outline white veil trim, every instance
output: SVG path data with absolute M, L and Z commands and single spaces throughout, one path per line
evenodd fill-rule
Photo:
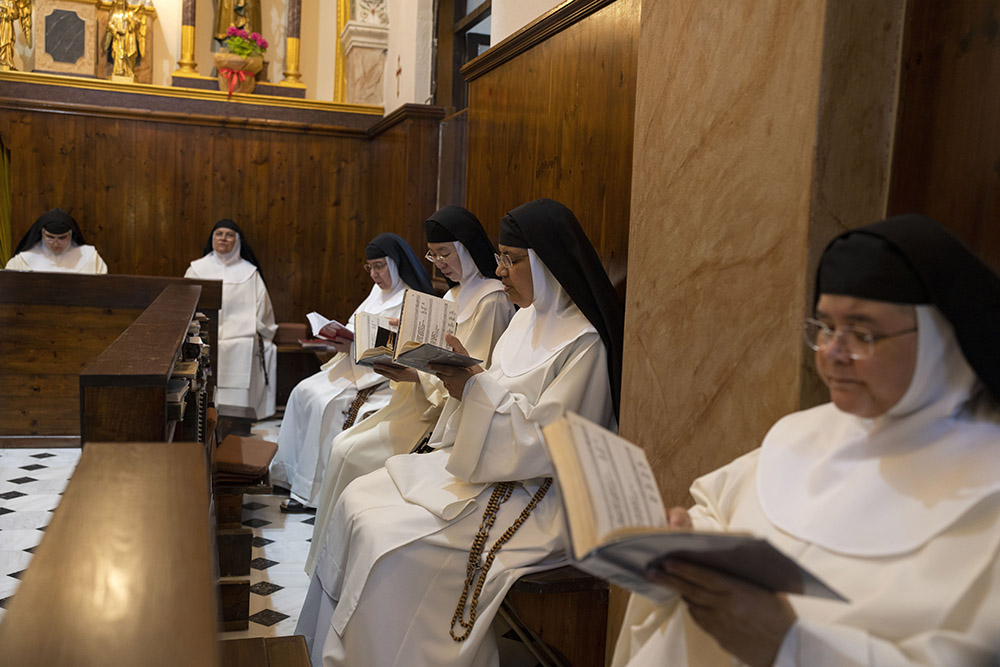
M 533 283 L 533 301 L 529 307 L 520 309 L 513 317 L 505 331 L 497 342 L 493 354 L 493 364 L 499 364 L 505 376 L 514 377 L 526 373 L 542 365 L 586 332 L 597 332 L 595 328 L 583 314 L 533 250 L 529 248 L 528 255 Z
M 458 305 L 457 322 L 461 323 L 470 319 L 474 314 L 479 304 L 484 297 L 491 293 L 503 290 L 503 284 L 497 279 L 483 276 L 472 257 L 462 243 L 457 242 L 451 242 L 460 260 L 462 272 L 460 283 L 447 291 L 443 298 L 454 302 Z
M 775 526 L 797 538 L 846 555 L 873 557 L 899 555 L 915 550 L 955 522 L 982 500 L 1000 491 L 1000 423 L 994 410 L 988 415 L 975 415 L 968 409 L 983 388 L 961 353 L 950 324 L 934 306 L 916 306 L 918 329 L 918 359 L 912 380 L 903 397 L 885 415 L 868 420 L 840 411 L 831 403 L 787 416 L 774 425 L 763 441 L 756 478 L 758 497 L 764 514 Z

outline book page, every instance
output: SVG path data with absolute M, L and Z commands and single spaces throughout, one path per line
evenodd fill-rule
M 569 412 L 566 416 L 577 451 L 581 472 L 592 498 L 597 539 L 601 542 L 606 534 L 628 527 L 665 527 L 667 523 L 663 502 L 654 476 L 643 450 L 603 428 L 575 414 Z
M 350 328 L 334 320 L 327 319 L 326 317 L 314 311 L 309 313 L 306 317 L 311 329 L 313 338 L 324 338 L 331 339 L 336 336 L 326 335 L 332 330 L 340 337 L 351 339 L 352 335 L 350 331 Z M 329 325 L 330 327 L 326 333 L 322 333 L 323 329 Z
M 395 342 L 395 328 L 389 322 L 389 318 L 359 311 L 355 316 L 354 360 L 357 364 L 367 351 L 380 347 L 386 347 L 391 361 L 392 348 Z
M 399 328 L 398 339 L 404 343 L 415 342 L 429 344 L 446 349 L 445 335 L 449 333 L 454 334 L 457 327 L 457 304 L 426 293 L 408 289 L 405 293 Z

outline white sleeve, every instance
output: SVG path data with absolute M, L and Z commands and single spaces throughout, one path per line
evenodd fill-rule
M 553 421 L 569 410 L 603 425 L 609 425 L 613 418 L 605 349 L 597 333 L 587 333 L 563 350 L 549 365 L 549 373 L 555 368 L 555 376 L 542 391 L 537 403 L 533 404 L 522 394 L 509 392 L 489 373 L 474 375 L 467 384 L 461 402 L 460 419 L 447 470 L 461 479 L 475 483 L 488 483 L 507 480 L 523 480 L 553 475 L 553 468 L 543 441 L 540 427 Z
M 95 267 L 94 274 L 100 275 L 108 273 L 108 268 L 105 262 L 95 248 L 94 256 L 95 254 Z
M 18 253 L 11 258 L 7 263 L 4 270 L 21 271 L 30 271 L 30 268 L 24 260 L 20 253 Z
M 277 330 L 271 301 L 265 284 L 259 273 L 255 272 L 254 276 L 255 284 L 257 323 L 257 331 L 265 340 L 273 340 Z
M 773 667 L 958 667 L 988 667 L 997 664 L 996 647 L 977 642 L 968 634 L 940 629 L 898 643 L 874 636 L 862 629 L 849 626 L 798 619 L 786 634 Z

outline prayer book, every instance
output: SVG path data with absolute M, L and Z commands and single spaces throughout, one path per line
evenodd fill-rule
M 457 304 L 436 296 L 413 290 L 405 290 L 396 346 L 394 351 L 393 360 L 396 364 L 413 368 L 420 371 L 432 372 L 428 364 L 438 364 L 454 366 L 469 367 L 481 363 L 481 360 L 454 352 L 445 341 L 445 334 L 455 334 L 457 326 Z
M 392 365 L 396 338 L 396 327 L 391 325 L 388 318 L 364 312 L 358 312 L 355 316 L 354 360 L 355 364 L 371 366 L 377 363 Z
M 668 528 L 665 509 L 653 472 L 642 449 L 576 414 L 568 414 L 542 429 L 554 465 L 567 519 L 573 559 L 579 569 L 662 603 L 674 598 L 675 592 L 646 576 L 649 568 L 662 559 L 685 561 L 743 579 L 769 590 L 841 600 L 845 598 L 765 540 L 746 534 L 681 530 Z
M 307 321 L 309 322 L 314 338 L 318 338 L 330 340 L 337 338 L 348 340 L 354 340 L 354 333 L 344 325 L 334 320 L 330 320 L 315 311 L 307 314 Z

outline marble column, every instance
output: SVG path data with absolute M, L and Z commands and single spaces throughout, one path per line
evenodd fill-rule
M 875 221 L 885 213 L 904 0 L 827 0 L 802 4 L 772 0 L 733 0 L 724 4 L 677 0 L 642 4 L 633 165 L 621 432 L 647 450 L 668 504 L 687 504 L 690 481 L 757 447 L 768 428 L 784 414 L 825 399 L 809 369 L 812 362 L 801 341 L 799 322 L 811 310 L 811 271 L 819 250 L 838 230 Z
M 279 85 L 300 88 L 305 88 L 300 70 L 300 38 L 301 16 L 301 0 L 289 0 L 287 11 L 286 45 L 285 56 L 285 69 L 282 80 Z
M 351 5 L 352 14 L 346 23 L 340 36 L 343 51 L 345 79 L 344 102 L 358 104 L 381 105 L 383 101 L 383 75 L 389 32 L 388 18 L 385 0 L 361 0 Z
M 195 34 L 196 0 L 183 0 L 182 11 L 181 44 L 181 57 L 178 63 L 178 70 L 174 71 L 173 76 L 203 78 L 196 72 L 195 49 Z

